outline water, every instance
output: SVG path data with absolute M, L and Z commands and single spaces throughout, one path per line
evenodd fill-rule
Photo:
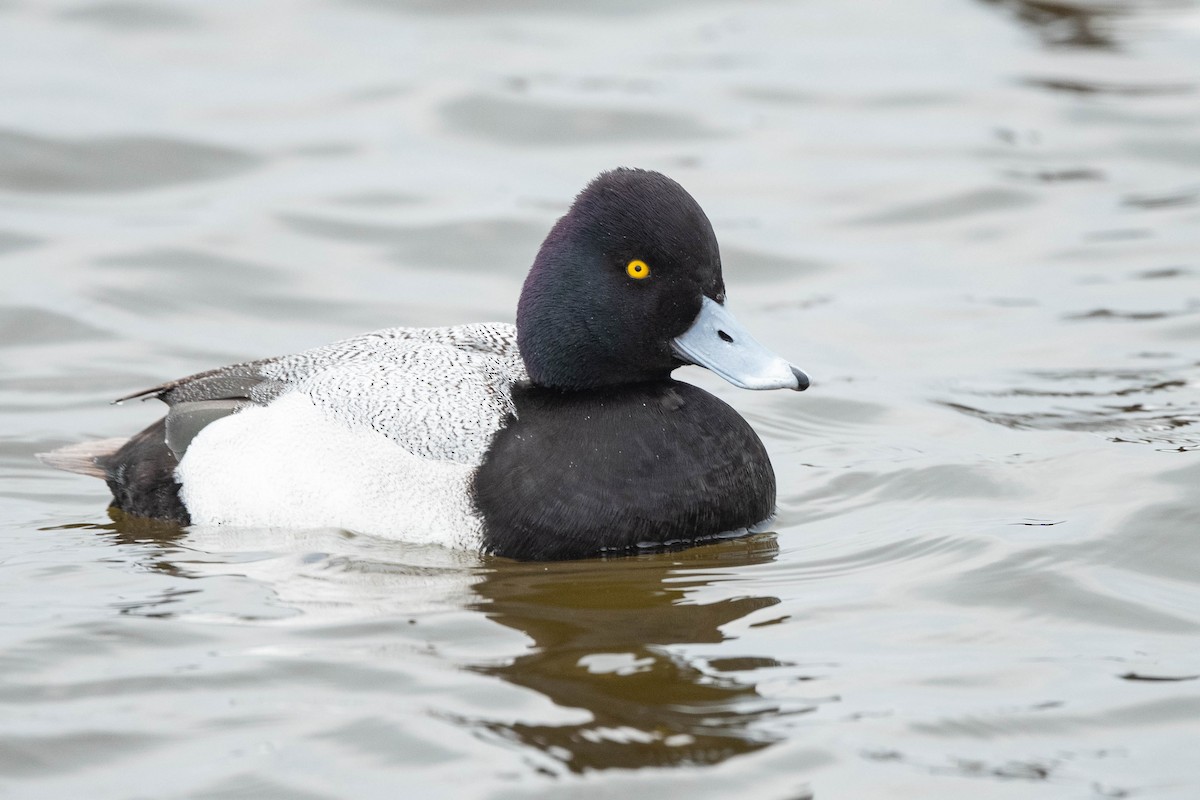
M 0 4 L 0 795 L 33 798 L 689 797 L 1193 798 L 1200 795 L 1200 393 L 1200 2 L 1109 2 L 527 2 L 13 2 Z M 733 403 L 758 428 L 778 469 L 781 512 L 772 533 L 681 553 L 571 564 L 517 565 L 331 531 L 181 530 L 107 516 L 99 482 L 42 468 L 31 455 L 67 442 L 134 433 L 161 413 L 156 403 L 108 406 L 111 398 L 211 366 L 299 349 L 378 327 L 511 319 L 522 277 L 543 234 L 590 176 L 619 163 L 661 169 L 681 181 L 709 212 L 722 244 L 732 305 L 750 329 L 816 377 L 808 394 L 741 392 L 696 369 L 679 373 Z

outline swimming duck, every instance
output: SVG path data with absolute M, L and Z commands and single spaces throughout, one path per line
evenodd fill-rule
M 238 364 L 186 377 L 123 398 L 157 398 L 169 405 L 167 416 L 131 438 L 78 444 L 42 456 L 50 465 L 106 479 L 115 507 L 127 514 L 201 525 L 336 527 L 416 542 L 432 542 L 526 560 L 568 559 L 631 552 L 649 546 L 684 546 L 751 529 L 773 516 L 777 484 L 767 453 L 751 426 L 730 406 L 696 386 L 671 379 L 672 371 L 685 364 L 702 365 L 740 388 L 805 390 L 808 376 L 752 339 L 728 310 L 716 236 L 701 207 L 677 182 L 657 172 L 621 168 L 601 174 L 581 192 L 541 245 L 520 295 L 516 325 L 495 323 L 436 328 L 389 328 L 292 355 Z

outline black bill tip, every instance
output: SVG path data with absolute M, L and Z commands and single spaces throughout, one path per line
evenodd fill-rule
M 809 388 L 810 384 L 810 378 L 801 370 L 792 365 L 791 370 L 797 381 L 796 391 L 803 391 Z

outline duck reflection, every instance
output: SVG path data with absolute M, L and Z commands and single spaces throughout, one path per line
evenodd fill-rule
M 746 671 L 785 666 L 775 660 L 723 649 L 720 659 L 691 658 L 675 645 L 716 644 L 728 640 L 724 626 L 781 602 L 774 596 L 742 596 L 698 604 L 696 590 L 731 576 L 736 568 L 773 561 L 779 553 L 774 534 L 761 534 L 677 552 L 579 562 L 525 563 L 479 557 L 435 547 L 416 547 L 335 530 L 285 531 L 270 529 L 181 528 L 111 513 L 111 525 L 86 525 L 134 552 L 139 565 L 187 581 L 200 577 L 239 576 L 271 590 L 271 602 L 246 594 L 243 583 L 224 586 L 219 599 L 182 585 L 122 607 L 122 612 L 167 618 L 200 607 L 208 620 L 221 615 L 244 622 L 281 622 L 319 630 L 369 617 L 406 621 L 397 627 L 410 632 L 413 613 L 467 608 L 530 638 L 533 644 L 509 663 L 456 665 L 536 692 L 560 707 L 583 711 L 587 721 L 559 725 L 463 718 L 464 726 L 484 729 L 552 757 L 572 771 L 716 763 L 770 746 L 775 740 L 759 722 L 810 708 L 785 707 L 759 696 Z
M 780 601 L 773 597 L 742 597 L 705 604 L 689 603 L 689 592 L 712 581 L 721 568 L 772 561 L 778 554 L 774 536 L 761 536 L 677 553 L 615 560 L 551 564 L 497 563 L 473 589 L 481 598 L 475 607 L 493 620 L 528 635 L 535 642 L 531 651 L 502 666 L 476 667 L 476 671 L 540 693 L 558 705 L 587 711 L 592 719 L 580 724 L 553 725 L 484 723 L 489 730 L 560 759 L 570 771 L 715 763 L 768 746 L 772 739 L 754 733 L 754 720 L 782 713 L 781 707 L 760 697 L 752 686 L 732 679 L 709 666 L 693 663 L 667 645 L 721 642 L 727 638 L 721 627 Z M 753 659 L 753 666 L 779 666 L 774 660 Z
M 139 561 L 143 567 L 174 576 L 187 577 L 169 557 L 178 552 L 178 544 L 185 539 L 187 530 L 176 523 L 161 520 L 129 516 L 117 509 L 110 507 L 107 512 L 110 522 L 106 523 L 78 522 L 45 527 L 40 529 L 44 531 L 71 530 L 91 530 L 105 537 L 113 544 L 133 547 L 148 546 L 145 559 Z

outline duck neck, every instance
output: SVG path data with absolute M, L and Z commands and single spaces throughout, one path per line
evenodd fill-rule
M 599 314 L 579 313 L 581 309 L 528 299 L 531 293 L 525 292 L 518 310 L 518 347 L 532 383 L 541 387 L 566 391 L 585 391 L 668 379 L 676 365 L 667 343 L 640 341 L 618 319 Z

